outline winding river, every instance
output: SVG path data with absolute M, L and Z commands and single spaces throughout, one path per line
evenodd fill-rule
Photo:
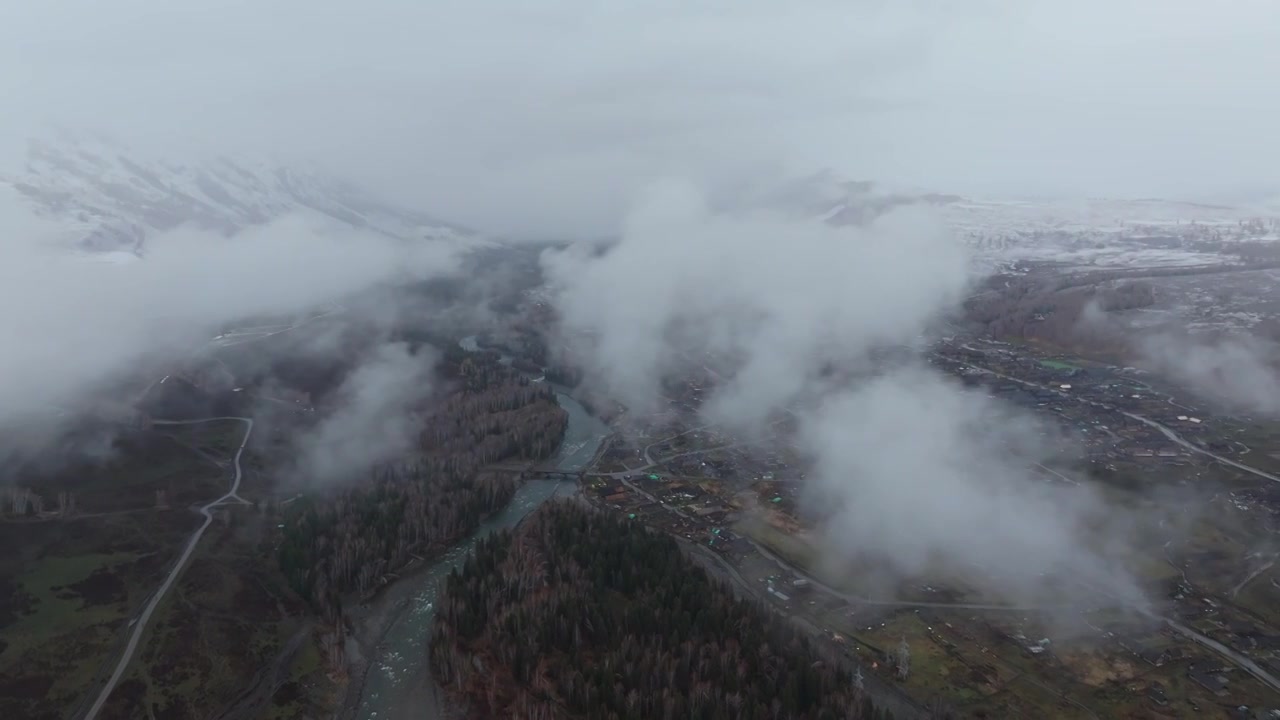
M 459 567 L 480 539 L 497 530 L 512 527 L 541 504 L 556 495 L 573 492 L 575 483 L 549 480 L 532 480 L 522 485 L 506 508 L 481 525 L 473 535 L 456 545 L 425 569 L 414 573 L 389 589 L 383 601 L 397 607 L 407 604 L 396 616 L 370 657 L 355 717 L 359 720 L 399 720 L 403 718 L 436 718 L 439 706 L 438 689 L 430 679 L 427 646 L 435 607 L 442 583 L 454 567 Z M 569 422 L 561 446 L 551 461 L 557 469 L 569 471 L 581 470 L 588 464 L 611 429 L 593 416 L 560 388 L 556 388 L 558 401 L 569 413 Z M 463 350 L 477 350 L 475 336 L 462 339 Z

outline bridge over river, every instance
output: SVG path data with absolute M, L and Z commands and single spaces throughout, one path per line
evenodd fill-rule
M 573 481 L 583 481 L 586 472 L 578 471 L 550 470 L 531 469 L 523 472 L 522 477 L 526 480 L 550 480 Z

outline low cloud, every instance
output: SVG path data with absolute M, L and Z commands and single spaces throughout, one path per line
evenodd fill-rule
M 1280 347 L 1275 342 L 1255 334 L 1212 332 L 1195 333 L 1168 325 L 1156 327 L 1136 327 L 1115 314 L 1109 313 L 1097 302 L 1090 302 L 1083 308 L 1076 332 L 1096 344 L 1122 348 L 1132 363 L 1157 374 L 1208 402 L 1217 404 L 1230 411 L 1280 416 Z
M 1269 121 L 1280 108 L 1278 94 L 1256 91 L 1272 83 L 1280 5 L 1268 0 L 1165 0 L 1154 24 L 1149 0 L 1099 0 L 942 3 L 935 0 L 736 0 L 732 2 L 408 2 L 401 0 L 335 3 L 190 0 L 177 9 L 134 0 L 103 2 L 13 3 L 0 24 L 0 66 L 23 70 L 0 75 L 0 96 L 14 98 L 0 118 L 0 166 L 10 139 L 22 139 L 46 120 L 101 126 L 158 149 L 202 147 L 235 156 L 259 151 L 313 161 L 467 225 L 502 234 L 581 235 L 611 232 L 635 191 L 657 177 L 675 174 L 731 185 L 748 174 L 830 167 L 868 179 L 965 193 L 1194 196 L 1253 186 L 1273 193 L 1280 152 Z
M 452 249 L 441 245 L 400 241 L 308 216 L 291 216 L 229 236 L 182 227 L 149 240 L 146 258 L 107 263 L 37 241 L 41 221 L 24 211 L 0 214 L 0 235 L 8 243 L 4 262 L 0 264 L 0 301 L 7 310 L 0 316 L 0 334 L 6 346 L 0 361 L 0 427 L 27 427 L 33 418 L 40 418 L 40 433 L 56 430 L 61 418 L 72 419 L 108 396 L 128 404 L 123 388 L 137 382 L 140 392 L 149 374 L 172 372 L 172 362 L 204 347 L 225 324 L 251 317 L 286 316 L 315 309 L 381 284 L 442 275 L 457 267 Z
M 1205 398 L 1223 404 L 1232 409 L 1268 415 L 1280 415 L 1280 350 L 1272 343 L 1251 336 L 1237 335 L 1214 339 L 1199 339 L 1182 334 L 1162 333 L 1142 338 L 1137 345 L 1144 365 Z
M 796 440 L 812 464 L 806 500 L 828 511 L 820 529 L 826 557 L 834 564 L 870 557 L 895 578 L 944 567 L 1005 595 L 1026 598 L 1067 577 L 1135 595 L 1127 575 L 1104 560 L 1109 546 L 1124 543 L 1097 499 L 1084 490 L 1054 488 L 1032 472 L 1035 464 L 1060 451 L 1055 433 L 982 394 L 965 390 L 918 359 L 925 330 L 957 305 L 974 279 L 966 252 L 921 209 L 893 211 L 859 227 L 832 228 L 821 222 L 759 213 L 713 214 L 688 185 L 670 184 L 653 190 L 630 217 L 621 241 L 602 253 L 579 247 L 544 257 L 565 336 L 576 340 L 590 381 L 641 414 L 662 407 L 661 382 L 716 363 L 724 376 L 700 411 L 706 421 L 741 432 L 758 431 L 780 411 L 794 409 L 800 421 Z
M 1043 600 L 1044 578 L 1071 579 L 1075 594 L 1056 588 L 1056 602 L 1085 599 L 1098 586 L 1132 598 L 1138 594 L 1126 571 L 1108 559 L 1125 539 L 1101 499 L 1085 486 L 1051 485 L 1031 473 L 1032 466 L 1059 451 L 1059 439 L 1051 427 L 917 365 L 879 377 L 828 399 L 803 425 L 800 435 L 803 447 L 815 464 L 807 485 L 808 500 L 828 516 L 820 532 L 831 565 L 871 562 L 897 576 L 962 578 L 1022 601 Z
M 415 352 L 405 343 L 387 343 L 377 347 L 350 373 L 334 394 L 324 416 L 316 426 L 301 433 L 292 442 L 291 454 L 295 466 L 288 474 L 307 486 L 328 485 L 356 478 L 378 464 L 403 457 L 416 447 L 419 424 L 414 420 L 416 408 L 433 392 L 433 369 L 437 358 L 435 352 L 424 347 Z
M 601 254 L 578 247 L 546 254 L 544 261 L 550 283 L 556 288 L 563 333 L 591 345 L 584 359 L 589 373 L 621 402 L 641 412 L 655 409 L 663 376 L 705 362 L 707 351 L 741 364 L 740 369 L 714 396 L 710 410 L 718 419 L 746 426 L 763 420 L 768 413 L 799 398 L 829 360 L 864 357 L 868 349 L 912 341 L 928 321 L 961 296 L 969 281 L 966 250 L 926 215 L 906 210 L 888 214 L 866 227 L 835 228 L 816 221 L 788 219 L 771 213 L 720 215 L 710 213 L 696 187 L 674 181 L 652 189 L 628 219 L 621 241 Z

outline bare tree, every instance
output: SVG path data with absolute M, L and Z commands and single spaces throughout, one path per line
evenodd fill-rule
M 906 680 L 909 674 L 910 666 L 910 655 L 909 646 L 904 635 L 894 655 L 894 662 L 899 680 Z
M 67 491 L 62 491 L 57 494 L 58 511 L 59 515 L 65 517 L 69 516 L 74 513 L 75 507 L 75 494 Z

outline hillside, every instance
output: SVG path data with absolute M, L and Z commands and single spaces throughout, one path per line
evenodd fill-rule
M 472 248 L 493 245 L 472 232 L 425 214 L 387 203 L 351 185 L 315 172 L 274 163 L 217 157 L 155 157 L 108 140 L 62 132 L 30 141 L 17 166 L 0 168 L 0 204 L 7 214 L 23 210 L 31 215 L 20 225 L 10 216 L 11 227 L 39 234 L 42 241 L 102 253 L 142 255 L 153 236 L 182 225 L 227 235 L 294 214 L 313 214 L 340 224 L 405 240 L 422 239 Z

